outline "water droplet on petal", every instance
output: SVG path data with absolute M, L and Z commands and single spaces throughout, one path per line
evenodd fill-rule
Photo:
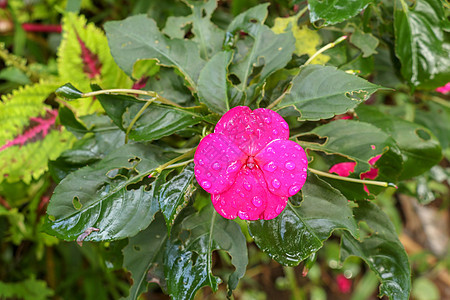
M 206 180 L 202 182 L 201 185 L 203 188 L 208 189 L 211 187 L 211 182 L 207 180 Z
M 240 196 L 243 198 L 245 198 L 245 194 L 244 193 L 240 193 Z
M 268 147 L 267 150 L 267 152 L 271 152 L 271 153 L 275 154 L 275 152 L 272 147 Z
M 300 186 L 294 185 L 292 186 L 291 186 L 288 192 L 290 196 L 292 196 L 299 192 L 301 188 Z
M 217 171 L 221 169 L 221 167 L 220 163 L 217 162 L 213 164 L 212 167 L 213 169 Z
M 283 206 L 282 205 L 278 205 L 276 208 L 276 211 L 277 215 L 281 213 L 283 209 Z
M 260 197 L 259 196 L 255 196 L 252 200 L 253 205 L 257 207 L 260 207 L 262 205 L 262 201 Z
M 289 130 L 289 127 L 287 123 L 283 121 L 282 120 L 281 124 L 283 128 L 287 130 L 288 128 Z
M 279 188 L 281 184 L 279 180 L 275 178 L 275 179 L 272 180 L 272 186 L 276 189 L 278 189 Z
M 278 131 L 275 129 L 272 131 L 274 135 L 278 135 Z
M 267 117 L 264 119 L 266 124 L 270 124 L 272 120 L 271 119 L 270 117 Z
M 264 170 L 265 170 L 269 172 L 274 172 L 277 168 L 276 164 L 275 163 L 271 161 L 272 162 L 270 162 L 263 166 Z
M 200 175 L 201 173 L 202 172 L 198 169 L 196 169 L 195 172 L 196 175 Z
M 286 169 L 291 170 L 295 169 L 295 163 L 288 161 L 285 165 Z
M 250 184 L 246 182 L 243 183 L 244 188 L 248 191 L 250 191 L 252 188 L 251 184 Z
M 241 218 L 243 220 L 247 220 L 249 217 L 247 213 L 240 211 L 238 213 L 239 218 Z
M 207 177 L 211 177 L 212 175 L 212 174 L 208 172 L 207 175 Z
M 200 164 L 198 165 L 204 165 L 204 163 L 202 159 L 199 159 L 198 163 Z
M 228 172 L 233 172 L 237 170 L 238 169 L 237 162 L 234 162 L 228 166 L 227 171 Z

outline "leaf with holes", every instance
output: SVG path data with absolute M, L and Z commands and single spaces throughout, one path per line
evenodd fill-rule
M 292 106 L 301 113 L 300 120 L 317 120 L 330 118 L 336 115 L 344 113 L 358 105 L 369 98 L 369 96 L 381 87 L 373 84 L 359 77 L 347 73 L 330 66 L 313 65 L 309 65 L 301 69 L 300 73 L 292 80 L 292 86 L 290 90 L 281 102 L 276 106 L 276 110 Z
M 160 208 L 154 196 L 154 190 L 151 185 L 149 190 L 150 179 L 146 177 L 156 168 L 172 159 L 174 154 L 166 153 L 161 149 L 155 146 L 142 144 L 126 144 L 106 156 L 97 164 L 79 169 L 65 177 L 56 188 L 50 202 L 47 212 L 50 217 L 45 226 L 46 232 L 65 240 L 75 240 L 89 228 L 96 228 L 100 230 L 91 232 L 84 240 L 89 241 L 116 240 L 135 235 L 139 231 L 147 227 L 153 219 L 154 215 Z
M 401 243 L 398 238 L 393 225 L 386 214 L 373 203 L 366 201 L 361 201 L 353 210 L 355 218 L 359 222 L 365 222 L 373 232 L 368 236 L 359 241 L 346 232 L 344 232 L 341 242 L 341 260 L 343 261 L 350 256 L 357 256 L 362 258 L 375 273 L 381 282 L 380 291 L 380 295 L 386 295 L 391 299 L 409 299 L 409 295 L 411 287 L 411 275 L 408 257 Z
M 356 111 L 361 120 L 369 122 L 382 130 L 394 138 L 401 152 L 403 160 L 403 169 L 399 177 L 402 180 L 414 177 L 421 174 L 429 169 L 440 161 L 442 157 L 442 149 L 437 139 L 428 129 L 423 126 L 392 116 L 383 113 L 374 107 L 366 106 L 361 106 Z
M 291 60 L 295 47 L 295 40 L 291 32 L 275 34 L 268 26 L 264 25 L 267 15 L 267 4 L 261 4 L 242 13 L 235 18 L 229 26 L 227 31 L 235 35 L 239 35 L 242 31 L 249 35 L 253 43 L 249 48 L 243 44 L 238 42 L 237 47 L 229 73 L 235 75 L 239 80 L 237 87 L 239 90 L 246 93 L 248 99 L 244 105 L 249 105 L 257 93 L 255 91 L 262 86 L 269 75 L 282 68 Z
M 223 218 L 215 212 L 211 204 L 196 214 L 191 214 L 184 219 L 178 227 L 174 228 L 170 239 L 167 243 L 166 255 L 164 257 L 164 265 L 168 291 L 173 299 L 193 299 L 197 290 L 206 285 L 210 286 L 215 292 L 221 280 L 213 275 L 211 271 L 212 265 L 212 252 L 216 250 L 226 250 L 231 256 L 231 262 L 236 269 L 230 276 L 228 282 L 230 290 L 235 289 L 240 278 L 244 275 L 248 261 L 246 241 L 238 224 L 231 220 Z
M 105 28 L 112 54 L 120 68 L 130 75 L 132 74 L 134 62 L 143 59 L 153 59 L 157 60 L 159 65 L 176 68 L 185 78 L 195 92 L 197 89 L 197 82 L 200 71 L 206 62 L 200 56 L 198 46 L 194 41 L 179 39 L 172 39 L 168 38 L 160 32 L 155 21 L 146 17 L 145 15 L 133 16 L 121 21 L 113 21 L 105 23 Z
M 170 233 L 174 220 L 179 213 L 187 204 L 187 202 L 192 193 L 188 190 L 192 187 L 192 183 L 194 176 L 194 166 L 192 163 L 187 166 L 184 169 L 181 173 L 169 180 L 165 180 L 168 173 L 164 174 L 160 174 L 156 180 L 155 187 L 157 188 L 158 202 L 166 223 L 168 232 Z
M 249 231 L 259 248 L 281 264 L 291 266 L 297 265 L 302 261 L 317 251 L 323 246 L 323 242 L 328 239 L 334 230 L 339 229 L 344 229 L 350 232 L 354 237 L 359 237 L 357 226 L 346 198 L 337 190 L 313 174 L 309 173 L 305 184 L 302 189 L 303 201 L 299 207 L 293 206 L 290 202 L 283 212 L 276 219 L 255 221 L 249 224 Z
M 324 26 L 339 23 L 348 19 L 356 15 L 367 7 L 368 4 L 372 2 L 372 0 L 308 0 L 308 5 L 310 13 L 310 20 L 318 25 Z M 321 22 L 320 24 L 317 22 Z
M 123 266 L 132 273 L 133 284 L 130 289 L 127 299 L 137 299 L 143 293 L 147 291 L 148 282 L 153 282 L 159 284 L 163 290 L 166 290 L 166 282 L 164 277 L 163 262 L 163 258 L 165 251 L 166 242 L 168 237 L 163 218 L 160 214 L 157 214 L 154 220 L 146 229 L 130 239 L 128 244 L 123 250 L 124 261 Z
M 449 26 L 448 22 L 442 2 L 438 0 L 416 0 L 414 6 L 410 8 L 404 0 L 396 0 L 396 6 L 394 12 L 395 46 L 395 52 L 401 63 L 401 72 L 403 76 L 411 85 L 429 88 L 435 88 L 444 85 L 449 81 L 450 75 L 450 42 L 444 28 Z
M 222 49 L 223 40 L 225 36 L 225 32 L 214 24 L 210 20 L 213 13 L 217 6 L 217 0 L 200 1 L 184 0 L 185 4 L 192 10 L 192 14 L 187 16 L 170 16 L 167 20 L 163 32 L 172 38 L 182 39 L 186 37 L 186 35 L 192 34 L 194 36 L 191 39 L 196 42 L 199 46 L 201 57 L 206 60 L 208 60 L 216 53 Z M 192 26 L 191 32 L 187 31 L 188 27 Z

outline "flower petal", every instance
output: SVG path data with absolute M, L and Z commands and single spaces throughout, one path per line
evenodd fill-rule
M 255 156 L 255 160 L 263 172 L 266 180 L 268 189 L 273 193 L 279 196 L 288 197 L 295 195 L 301 189 L 305 182 L 307 174 L 307 165 L 308 163 L 305 151 L 295 142 L 287 140 L 275 140 L 268 144 L 259 154 Z
M 342 162 L 344 163 L 339 163 L 334 165 L 330 168 L 329 173 L 335 173 L 340 176 L 345 177 L 351 176 L 350 175 L 350 173 L 353 173 L 356 165 L 356 162 Z
M 222 134 L 218 133 L 212 133 L 202 139 L 198 147 L 194 156 L 195 170 L 195 175 L 200 186 L 210 193 L 214 194 L 221 193 L 228 189 L 234 182 L 238 173 L 245 161 L 247 157 L 241 150 Z
M 211 197 L 214 207 L 219 214 L 228 219 L 233 219 L 237 216 L 244 220 L 252 220 L 263 219 L 267 220 L 277 217 L 283 210 L 287 203 L 287 197 L 280 197 L 269 192 L 263 175 L 260 169 L 256 168 L 250 169 L 245 165 L 240 171 L 233 186 L 223 193 L 214 195 Z
M 251 111 L 251 109 L 245 106 L 238 106 L 225 113 L 215 127 L 215 133 L 223 133 L 244 152 L 249 156 L 253 156 L 260 152 L 267 144 L 276 139 L 288 140 L 289 136 L 289 127 L 285 120 L 277 113 L 271 110 L 262 108 Z

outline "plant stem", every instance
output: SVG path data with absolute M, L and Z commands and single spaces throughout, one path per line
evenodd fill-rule
M 180 108 L 182 108 L 183 107 L 179 105 L 170 100 L 160 96 L 156 92 L 152 91 L 148 91 L 132 89 L 109 89 L 107 90 L 102 90 L 85 93 L 82 93 L 82 97 L 89 97 L 104 94 L 135 94 L 148 96 L 152 97 L 161 102 L 165 104 L 166 104 Z M 151 101 L 149 100 L 143 100 L 146 101 Z
M 172 164 L 166 167 L 165 169 L 177 168 L 178 167 L 186 165 L 194 161 L 194 159 L 191 159 L 180 163 Z
M 125 139 L 125 144 L 129 143 L 128 142 L 128 137 L 129 133 L 134 125 L 138 119 L 149 105 L 155 100 L 156 100 L 156 98 L 152 98 L 144 104 L 144 105 L 135 116 L 130 123 L 126 130 Z
M 160 166 L 154 170 L 155 172 L 159 173 L 163 170 L 170 167 L 171 168 L 176 167 L 181 165 L 183 164 L 174 164 L 181 160 L 191 156 L 195 153 L 197 147 L 195 147 L 190 150 L 179 156 Z
M 317 175 L 326 177 L 339 180 L 351 182 L 360 183 L 369 185 L 373 185 L 385 187 L 393 187 L 397 188 L 396 184 L 385 182 L 379 181 L 365 180 L 352 178 L 344 177 L 336 175 L 321 171 L 310 168 L 308 168 L 309 171 Z
M 292 86 L 293 86 L 291 81 L 288 87 L 283 93 L 283 94 L 279 96 L 276 100 L 266 107 L 268 109 L 272 109 L 274 107 L 283 100 L 284 97 L 289 93 L 290 93 Z
M 325 51 L 329 49 L 334 47 L 346 39 L 347 39 L 348 36 L 341 36 L 341 37 L 337 39 L 333 42 L 326 45 L 320 49 L 315 53 L 305 62 L 303 66 L 305 66 L 309 64 L 319 55 Z

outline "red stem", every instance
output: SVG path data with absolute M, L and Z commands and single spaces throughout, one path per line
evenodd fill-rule
M 62 30 L 62 26 L 59 24 L 46 24 L 28 23 L 24 23 L 23 25 L 22 23 L 22 28 L 27 32 L 50 32 L 61 33 Z

